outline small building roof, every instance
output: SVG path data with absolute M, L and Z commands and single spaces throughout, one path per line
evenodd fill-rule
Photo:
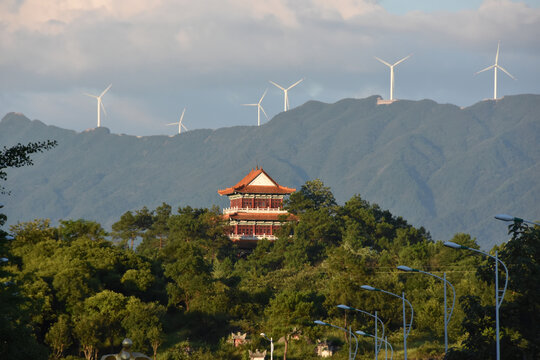
M 283 186 L 280 185 L 274 180 L 261 168 L 252 169 L 247 175 L 234 186 L 218 191 L 219 195 L 229 195 L 237 193 L 270 194 L 288 194 L 293 193 L 296 189 Z

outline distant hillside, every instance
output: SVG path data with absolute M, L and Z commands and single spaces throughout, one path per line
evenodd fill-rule
M 20 114 L 8 113 L 0 123 L 0 146 L 49 139 L 56 139 L 60 145 L 51 151 L 35 156 L 35 166 L 9 170 L 7 186 L 12 192 L 11 197 L 2 196 L 9 223 L 37 218 L 66 219 L 84 218 L 98 221 L 109 227 L 123 212 L 146 206 L 153 208 L 164 202 L 177 206 L 203 207 L 227 204 L 215 191 L 234 184 L 258 164 L 283 185 L 299 188 L 306 180 L 319 178 L 332 188 L 337 200 L 342 203 L 357 193 L 367 200 L 405 218 L 414 225 L 427 227 L 435 239 L 450 239 L 456 231 L 470 233 L 485 247 L 506 240 L 506 226 L 492 218 L 498 212 L 536 219 L 540 218 L 540 145 L 540 95 L 508 96 L 498 101 L 483 101 L 466 108 L 429 101 L 399 101 L 390 105 L 377 106 L 375 96 L 364 99 L 346 99 L 333 104 L 311 102 L 279 115 L 260 127 L 234 127 L 215 130 L 194 130 L 173 137 L 163 136 L 138 137 L 112 134 L 104 127 L 79 133 L 32 121 Z

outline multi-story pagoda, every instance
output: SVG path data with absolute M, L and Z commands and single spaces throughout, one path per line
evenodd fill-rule
M 261 168 L 252 169 L 240 182 L 233 186 L 217 192 L 221 195 L 227 195 L 230 200 L 230 207 L 223 209 L 223 218 L 229 221 L 230 227 L 229 238 L 242 247 L 255 247 L 258 240 L 265 238 L 269 240 L 276 240 L 275 232 L 281 225 L 284 218 L 289 221 L 297 220 L 295 216 L 283 209 L 283 200 L 285 196 L 293 193 L 296 189 L 281 186 L 275 181 Z

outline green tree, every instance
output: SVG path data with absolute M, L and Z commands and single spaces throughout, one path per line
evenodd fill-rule
M 163 340 L 163 330 L 162 323 L 165 312 L 165 307 L 156 302 L 145 303 L 134 297 L 130 297 L 127 303 L 126 314 L 122 321 L 122 325 L 126 331 L 126 335 L 133 341 L 135 347 L 139 349 L 146 349 L 148 344 L 150 344 L 153 352 L 154 359 L 156 358 L 158 348 Z
M 5 269 L 7 265 L 13 265 L 18 263 L 17 255 L 12 252 L 12 244 L 8 244 L 8 234 L 2 229 L 7 219 L 6 215 L 0 212 L 0 258 L 8 260 L 0 262 L 0 359 L 42 359 L 46 357 L 43 347 L 38 344 L 29 322 L 27 314 L 23 310 L 29 300 L 22 295 L 13 271 Z M 43 142 L 31 142 L 25 145 L 18 144 L 9 148 L 5 146 L 0 151 L 0 181 L 7 180 L 7 169 L 33 165 L 30 155 L 50 149 L 57 145 L 56 141 L 45 141 Z M 0 194 L 9 194 L 4 186 L 0 185 Z M 0 205 L 1 210 L 4 205 Z
M 76 220 L 60 220 L 60 225 L 58 228 L 59 238 L 65 241 L 71 241 L 84 236 L 92 240 L 104 239 L 107 234 L 104 230 L 99 223 L 93 221 L 89 221 L 82 219 Z
M 60 359 L 63 355 L 66 349 L 67 349 L 72 345 L 71 328 L 69 316 L 63 314 L 58 317 L 58 319 L 50 328 L 45 337 L 45 341 L 50 347 L 53 351 L 53 359 Z
M 30 156 L 32 154 L 41 152 L 51 149 L 57 145 L 57 142 L 53 140 L 48 140 L 41 142 L 31 142 L 25 145 L 19 143 L 16 145 L 9 148 L 5 146 L 0 151 L 0 180 L 6 181 L 7 177 L 7 173 L 5 169 L 10 168 L 15 168 L 33 165 L 33 162 Z M 0 186 L 0 194 L 6 194 L 7 192 L 3 186 Z
M 183 243 L 177 248 L 176 255 L 176 261 L 165 265 L 164 275 L 172 280 L 167 285 L 167 291 L 169 298 L 169 305 L 184 308 L 189 313 L 190 307 L 194 300 L 207 294 L 212 281 L 211 276 L 211 265 L 204 259 L 202 249 L 194 243 Z
M 137 249 L 138 252 L 143 254 L 150 255 L 154 253 L 156 249 L 161 250 L 166 244 L 166 240 L 168 236 L 169 230 L 168 222 L 171 215 L 171 206 L 163 202 L 162 205 L 157 207 L 153 212 L 152 224 L 146 233 L 141 244 Z
M 111 351 L 120 344 L 125 335 L 123 332 L 122 320 L 126 315 L 127 298 L 121 294 L 108 290 L 104 290 L 86 299 L 80 308 L 74 313 L 75 334 L 79 342 L 87 360 L 93 360 L 97 355 L 99 348 L 106 348 Z
M 336 206 L 336 202 L 330 188 L 324 185 L 320 179 L 317 179 L 308 181 L 302 186 L 300 190 L 291 194 L 289 198 L 285 202 L 285 206 L 291 213 L 298 214 L 303 212 L 309 209 L 332 208 Z
M 271 330 L 270 334 L 277 339 L 284 336 L 285 344 L 283 359 L 287 360 L 287 354 L 291 337 L 310 327 L 318 311 L 316 295 L 312 292 L 302 291 L 300 292 L 288 290 L 278 294 L 275 298 L 271 299 L 265 314 L 267 318 L 266 322 L 267 327 Z
M 120 220 L 112 225 L 113 235 L 114 238 L 121 240 L 120 245 L 125 246 L 129 240 L 131 250 L 134 250 L 134 243 L 136 238 L 141 236 L 152 226 L 153 220 L 153 214 L 144 206 L 141 210 L 136 210 L 134 215 L 130 210 L 126 212 L 121 216 Z

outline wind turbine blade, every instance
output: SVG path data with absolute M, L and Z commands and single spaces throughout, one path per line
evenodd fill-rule
M 187 108 L 184 108 L 181 115 L 179 122 L 181 123 L 183 119 L 186 109 Z
M 495 67 L 497 65 L 492 65 L 475 73 L 475 75 L 480 73 L 491 69 Z
M 388 67 L 392 67 L 392 65 L 385 61 L 377 57 L 374 58 L 376 59 L 382 63 L 388 66 Z
M 96 98 L 97 100 L 98 96 L 86 93 L 84 93 L 84 95 L 95 98 Z
M 99 97 L 101 97 L 111 88 L 112 84 L 110 84 L 100 95 Z
M 392 65 L 395 66 L 399 64 L 412 56 L 412 54 L 409 54 L 409 55 L 405 57 L 397 62 Z
M 174 123 L 169 123 L 165 125 L 167 126 L 174 125 L 178 125 L 178 123 L 176 122 Z
M 285 91 L 285 88 L 282 87 L 276 83 L 272 81 L 269 81 L 270 83 L 282 90 Z
M 289 90 L 296 86 L 297 85 L 304 80 L 303 78 L 301 79 L 292 85 L 287 88 L 287 90 Z
M 266 89 L 259 101 L 258 104 L 260 104 L 265 96 L 267 92 L 268 89 Z
M 497 52 L 496 54 L 495 65 L 499 64 L 498 63 L 499 52 L 500 46 L 500 40 L 498 43 Z
M 185 125 L 181 124 L 181 126 L 184 130 L 188 131 L 187 127 Z
M 512 76 L 509 72 L 499 65 L 497 65 L 498 68 L 504 72 L 513 79 L 516 80 L 516 79 L 513 75 Z
M 266 117 L 268 121 L 268 119 L 269 119 L 263 107 L 261 106 L 263 105 L 259 105 L 260 108 Z
M 106 116 L 107 114 L 107 113 L 105 109 L 104 105 L 102 101 L 100 101 L 100 104 L 103 111 Z
M 260 104 L 240 104 L 243 106 L 257 106 Z

